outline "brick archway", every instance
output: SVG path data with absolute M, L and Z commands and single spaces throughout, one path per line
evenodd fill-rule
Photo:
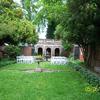
M 46 56 L 47 54 L 50 58 L 51 56 L 51 48 L 47 48 L 46 51 Z

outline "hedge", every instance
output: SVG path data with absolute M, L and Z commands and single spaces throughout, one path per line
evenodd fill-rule
M 81 72 L 79 73 L 83 75 L 83 76 L 87 81 L 87 82 L 93 86 L 98 87 L 99 88 L 99 92 L 100 90 L 100 76 L 86 68 L 83 67 L 77 64 L 75 65 L 76 64 L 71 64 L 71 67 L 75 69 L 75 71 Z
M 13 61 L 10 60 L 6 61 L 0 61 L 0 67 L 1 67 L 12 64 L 16 63 L 16 61 Z

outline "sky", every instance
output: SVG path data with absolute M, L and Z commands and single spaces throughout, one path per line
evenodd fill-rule
M 19 4 L 21 4 L 21 1 L 20 3 L 21 0 L 13 0 Z
M 46 28 L 44 28 L 43 31 L 39 31 L 41 32 L 37 34 L 39 34 L 39 38 L 41 39 L 45 39 L 46 37 Z M 15 0 L 13 1 L 21 5 L 21 0 Z

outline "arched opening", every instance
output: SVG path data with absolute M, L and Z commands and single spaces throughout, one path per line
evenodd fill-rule
M 46 51 L 46 56 L 51 57 L 51 48 L 47 48 Z
M 38 55 L 42 55 L 43 53 L 43 49 L 42 48 L 38 48 Z
M 60 50 L 61 49 L 57 48 L 55 50 L 55 56 L 59 56 L 60 54 Z

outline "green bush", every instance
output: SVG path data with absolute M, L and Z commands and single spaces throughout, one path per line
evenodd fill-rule
M 0 60 L 0 67 L 1 67 L 12 64 L 16 63 L 16 61 L 7 59 L 2 59 L 4 60 Z
M 42 56 L 40 55 L 36 55 L 38 56 L 34 56 L 37 61 L 40 60 L 38 61 L 43 61 L 44 57 L 42 54 Z
M 21 54 L 21 49 L 17 46 L 11 45 L 9 45 L 5 47 L 5 51 L 8 57 L 12 59 L 17 58 L 15 57 Z
M 73 67 L 76 71 L 80 72 L 83 76 L 88 82 L 90 84 L 99 88 L 100 90 L 100 77 L 96 74 L 89 70 L 79 65 L 75 65 L 75 63 Z M 73 64 L 72 63 L 72 65 L 73 65 Z

